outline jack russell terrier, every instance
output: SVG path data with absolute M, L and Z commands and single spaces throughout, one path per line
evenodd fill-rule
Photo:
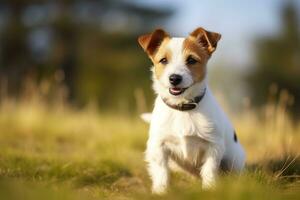
M 245 161 L 245 154 L 243 149 L 237 138 L 236 134 L 232 125 L 216 101 L 211 91 L 208 86 L 206 75 L 207 69 L 206 65 L 212 54 L 215 50 L 221 35 L 217 33 L 208 31 L 202 28 L 197 28 L 187 38 L 171 37 L 163 29 L 158 29 L 149 34 L 143 35 L 138 38 L 138 42 L 150 58 L 154 65 L 152 69 L 153 75 L 153 87 L 157 95 L 153 112 L 149 117 L 150 126 L 149 135 L 145 157 L 152 182 L 152 192 L 158 194 L 166 192 L 169 180 L 169 175 L 170 163 L 174 162 L 184 170 L 202 178 L 202 188 L 209 188 L 215 185 L 216 177 L 219 170 L 226 171 L 235 171 L 239 172 L 243 169 Z

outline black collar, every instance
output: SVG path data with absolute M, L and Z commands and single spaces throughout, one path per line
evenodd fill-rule
M 166 98 L 162 98 L 163 102 L 168 106 L 173 109 L 181 111 L 188 111 L 193 109 L 197 107 L 198 103 L 202 100 L 205 95 L 206 91 L 206 87 L 201 95 L 197 96 L 193 99 L 188 101 L 187 103 L 173 104 L 168 103 L 167 99 Z

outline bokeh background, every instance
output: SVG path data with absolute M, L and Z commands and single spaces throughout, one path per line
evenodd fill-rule
M 148 198 L 150 182 L 146 172 L 143 157 L 147 135 L 147 125 L 141 122 L 138 114 L 152 110 L 154 97 L 151 87 L 150 61 L 137 43 L 137 36 L 150 32 L 158 27 L 163 28 L 173 36 L 186 36 L 199 26 L 223 34 L 218 47 L 208 64 L 210 84 L 219 101 L 232 118 L 241 141 L 244 145 L 248 154 L 247 167 L 248 173 L 235 184 L 229 184 L 227 178 L 223 180 L 224 184 L 217 190 L 220 198 L 237 199 L 254 197 L 274 194 L 274 199 L 287 198 L 280 194 L 296 195 L 299 187 L 300 166 L 298 145 L 300 140 L 300 0 L 231 1 L 191 0 L 187 1 L 173 0 L 98 0 L 85 1 L 81 0 L 0 0 L 0 195 L 12 199 L 19 199 L 23 195 L 29 199 L 41 198 L 58 199 L 74 198 L 79 193 L 86 198 Z M 197 181 L 175 174 L 176 183 L 171 191 L 169 199 L 192 198 L 200 196 L 211 198 L 213 194 L 200 191 Z M 232 196 L 225 191 L 236 190 L 236 196 Z M 187 185 L 194 185 L 190 191 Z M 250 183 L 246 189 L 242 186 Z
M 31 1 L 12 0 L 0 2 L 0 78 L 2 94 L 14 98 L 18 98 L 30 83 L 43 87 L 42 91 L 48 95 L 46 99 L 50 100 L 59 85 L 64 85 L 64 98 L 78 106 L 84 106 L 91 102 L 95 103 L 102 110 L 119 110 L 136 111 L 137 107 L 137 98 L 143 98 L 140 106 L 146 105 L 147 109 L 151 109 L 153 98 L 149 71 L 151 64 L 136 42 L 137 36 L 151 31 L 155 28 L 162 27 L 175 36 L 185 36 L 197 27 L 202 26 L 208 29 L 221 33 L 223 37 L 215 54 L 209 64 L 211 81 L 214 88 L 222 93 L 227 94 L 226 99 L 236 108 L 240 107 L 242 102 L 251 100 L 256 106 L 265 103 L 271 87 L 281 90 L 285 89 L 293 98 L 293 114 L 300 113 L 300 80 L 299 53 L 300 49 L 299 18 L 300 2 L 296 1 L 273 0 L 244 2 L 236 1 L 229 2 L 193 1 L 184 2 L 175 0 L 157 1 L 110 1 L 106 0 L 96 1 Z

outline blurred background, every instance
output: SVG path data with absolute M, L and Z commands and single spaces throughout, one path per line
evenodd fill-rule
M 64 0 L 60 1 L 44 0 L 39 1 L 31 0 L 1 0 L 0 5 L 0 77 L 1 99 L 5 98 L 18 99 L 23 98 L 28 99 L 37 94 L 50 104 L 60 101 L 67 102 L 79 108 L 86 105 L 91 104 L 104 111 L 121 111 L 133 113 L 152 109 L 153 93 L 151 89 L 150 70 L 151 63 L 137 43 L 138 35 L 149 32 L 158 27 L 162 27 L 175 36 L 185 36 L 199 26 L 223 34 L 217 50 L 209 64 L 209 71 L 210 81 L 215 92 L 219 92 L 233 109 L 239 110 L 241 106 L 250 105 L 260 106 L 266 103 L 272 95 L 276 98 L 283 91 L 287 104 L 292 106 L 291 112 L 296 116 L 300 116 L 300 23 L 299 19 L 300 7 L 300 2 L 295 0 L 274 0 L 243 2 L 235 0 L 230 3 L 205 0 L 201 1 L 157 0 L 145 1 L 131 0 L 104 0 L 98 1 Z
M 250 1 L 172 0 L 88 0 L 0 0 L 0 199 L 24 199 L 156 199 L 150 196 L 150 180 L 147 174 L 143 153 L 146 147 L 148 124 L 143 123 L 138 114 L 152 109 L 154 96 L 151 86 L 150 61 L 137 42 L 137 36 L 153 31 L 156 27 L 162 27 L 173 36 L 186 36 L 199 26 L 222 34 L 217 50 L 208 63 L 210 87 L 233 123 L 239 140 L 247 152 L 247 162 L 244 174 L 238 177 L 232 176 L 220 178 L 219 187 L 213 192 L 199 190 L 199 181 L 178 173 L 172 174 L 171 192 L 163 199 L 231 199 L 299 199 L 300 191 L 300 161 L 299 156 L 300 122 L 300 0 L 254 0 Z

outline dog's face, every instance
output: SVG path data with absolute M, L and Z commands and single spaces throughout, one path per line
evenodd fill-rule
M 191 97 L 204 81 L 206 74 L 206 64 L 216 47 L 221 35 L 217 33 L 207 31 L 202 28 L 198 28 L 185 38 L 171 38 L 163 29 L 158 29 L 149 34 L 141 36 L 138 39 L 139 43 L 153 62 L 153 72 L 154 88 L 159 95 L 166 98 L 181 99 Z

